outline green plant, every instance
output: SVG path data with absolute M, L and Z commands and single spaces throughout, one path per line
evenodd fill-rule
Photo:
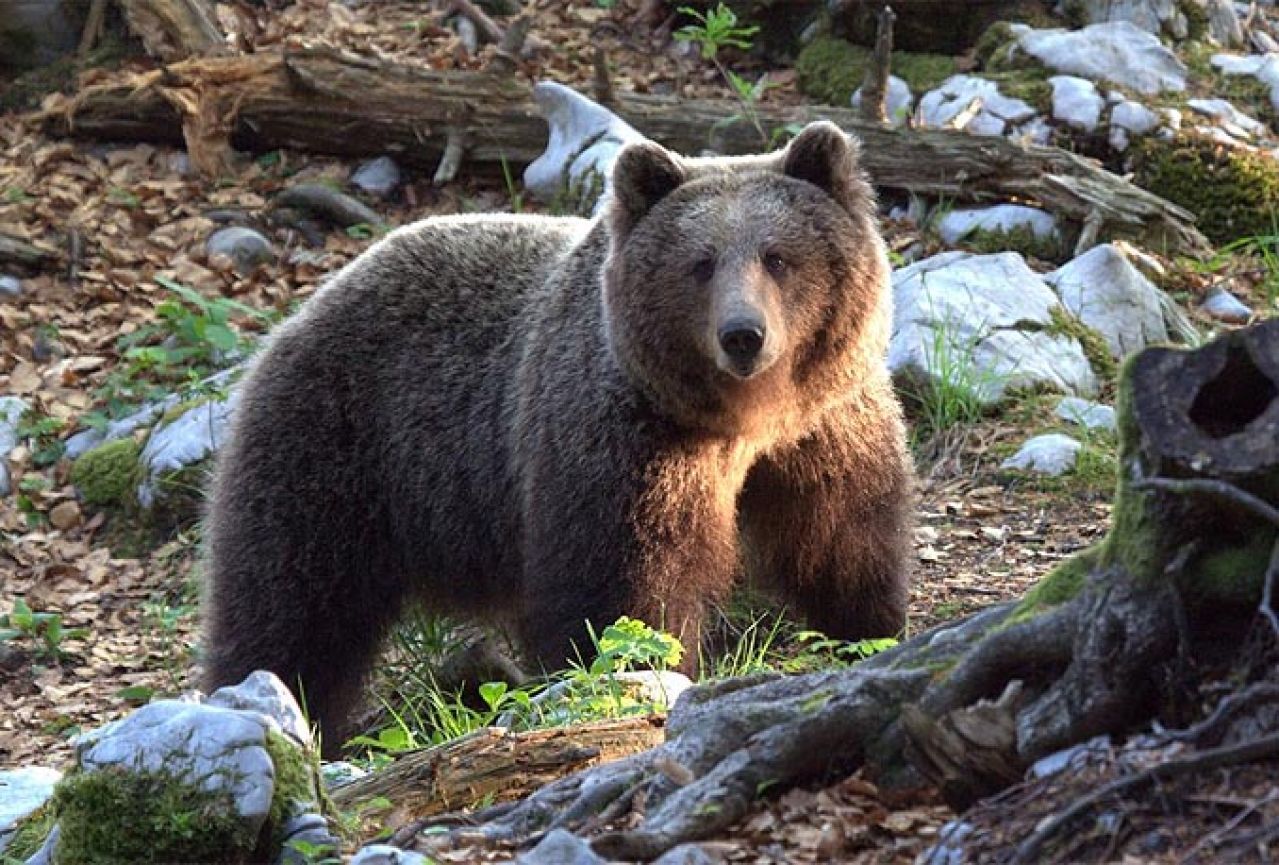
M 31 450 L 32 464 L 38 468 L 46 467 L 58 461 L 65 452 L 65 445 L 58 435 L 66 425 L 62 419 L 43 415 L 34 409 L 30 409 L 22 415 L 16 429 L 18 439 L 27 441 Z
M 897 645 L 898 640 L 891 638 L 868 639 L 856 641 L 847 641 L 830 638 L 819 631 L 800 631 L 794 639 L 800 649 L 783 667 L 788 672 L 802 672 L 814 670 L 847 667 Z
M 1216 271 L 1239 254 L 1248 257 L 1256 264 L 1252 272 L 1257 278 L 1257 284 L 1265 296 L 1267 307 L 1273 310 L 1279 300 L 1279 216 L 1272 212 L 1270 233 L 1256 234 L 1239 238 L 1221 247 L 1205 266 L 1207 270 Z
M 929 380 L 919 382 L 906 393 L 906 400 L 923 434 L 938 434 L 958 425 L 976 423 L 983 416 L 989 396 L 997 390 L 1003 376 L 998 370 L 981 367 L 975 360 L 975 351 L 985 334 L 985 328 L 979 328 L 968 336 L 961 336 L 960 326 L 953 318 L 935 319 L 923 349 L 925 365 L 933 373 Z
M 518 188 L 509 164 L 504 154 L 500 160 L 506 190 L 511 203 L 511 213 L 522 213 L 524 209 L 523 191 Z
M 85 628 L 64 629 L 60 613 L 33 612 L 23 598 L 16 598 L 10 613 L 0 617 L 0 642 L 19 639 L 25 639 L 35 643 L 37 654 L 59 661 L 67 656 L 62 644 L 68 640 L 84 638 L 90 632 Z
M 754 615 L 736 635 L 730 647 L 722 654 L 709 658 L 701 655 L 699 667 L 703 672 L 702 679 L 717 679 L 741 676 L 778 669 L 783 659 L 777 651 L 780 637 L 787 620 L 780 614 L 765 614 Z
M 716 7 L 703 13 L 689 6 L 679 7 L 678 11 L 695 19 L 698 23 L 684 26 L 673 35 L 676 40 L 695 44 L 699 47 L 702 58 L 711 62 L 729 86 L 743 110 L 743 115 L 756 131 L 763 143 L 773 143 L 773 138 L 765 131 L 755 107 L 769 86 L 766 75 L 752 82 L 728 69 L 719 58 L 720 51 L 728 46 L 748 51 L 752 46 L 752 38 L 759 30 L 758 26 L 740 26 L 737 14 L 721 0 Z M 726 122 L 731 122 L 740 118 L 736 115 Z

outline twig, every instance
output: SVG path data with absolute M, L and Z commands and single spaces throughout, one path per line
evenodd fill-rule
M 1049 820 L 1018 846 L 1012 863 L 1029 863 L 1039 861 L 1038 852 L 1056 834 L 1103 800 L 1124 794 L 1136 788 L 1194 773 L 1279 756 L 1279 732 L 1250 742 L 1203 751 L 1191 757 L 1170 760 L 1133 775 L 1118 779 L 1077 800 L 1069 808 Z
M 1101 230 L 1104 226 L 1104 218 L 1099 210 L 1095 208 L 1089 211 L 1083 222 L 1081 232 L 1073 252 L 1074 257 L 1079 257 L 1096 245 Z
M 1225 824 L 1218 829 L 1200 839 L 1185 853 L 1178 860 L 1177 865 L 1189 862 L 1202 849 L 1210 845 L 1216 846 L 1220 840 L 1236 828 L 1259 809 L 1279 799 L 1279 791 L 1273 790 L 1264 797 L 1250 802 Z
M 432 181 L 433 185 L 438 186 L 444 185 L 455 179 L 459 170 L 467 148 L 467 141 L 465 131 L 460 127 L 453 127 L 448 130 L 445 148 Z
M 1247 710 L 1260 703 L 1279 700 L 1279 685 L 1266 682 L 1259 682 L 1220 701 L 1210 716 L 1191 727 L 1178 731 L 1171 731 L 1165 734 L 1174 741 L 1187 741 L 1201 744 L 1224 731 L 1225 725 L 1241 712 Z
M 861 118 L 871 122 L 885 123 L 889 121 L 887 106 L 888 85 L 891 68 L 891 58 L 893 43 L 893 26 L 896 17 L 890 6 L 885 5 L 878 15 L 878 26 L 876 40 L 872 57 L 864 78 L 860 103 Z
M 106 5 L 106 0 L 93 0 L 88 12 L 77 53 L 77 58 L 80 62 L 84 61 L 96 42 L 102 29 Z
M 593 56 L 593 71 L 592 88 L 595 101 L 601 105 L 608 106 L 614 102 L 614 94 L 611 76 L 608 66 L 606 53 L 602 47 L 597 45 L 594 49 Z
M 491 68 L 498 72 L 514 70 L 521 51 L 527 38 L 533 22 L 532 15 L 522 15 L 511 22 L 504 35 L 499 41 L 496 53 Z

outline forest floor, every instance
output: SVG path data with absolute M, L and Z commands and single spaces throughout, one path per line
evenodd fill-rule
M 181 384 L 184 372 L 164 367 L 138 367 L 120 341 L 144 333 L 172 308 L 174 297 L 157 279 L 173 280 L 199 292 L 282 314 L 368 245 L 368 238 L 333 230 L 319 247 L 265 217 L 274 193 L 307 179 L 344 185 L 354 164 L 284 151 L 242 160 L 235 175 L 210 185 L 190 175 L 181 152 L 143 144 L 106 145 L 50 139 L 26 115 L 0 115 L 0 226 L 45 248 L 63 249 L 74 234 L 75 268 L 25 279 L 19 297 L 0 296 L 0 393 L 21 396 L 36 408 L 23 445 L 10 457 L 14 495 L 0 503 L 0 614 L 20 598 L 34 611 L 59 614 L 66 637 L 47 643 L 16 638 L 0 644 L 0 764 L 65 766 L 74 734 L 119 717 L 153 696 L 175 694 L 188 687 L 197 636 L 198 527 L 186 524 L 153 545 L 140 544 L 125 515 L 107 516 L 78 501 L 59 446 L 93 415 Z M 1108 528 L 1110 483 L 1105 471 L 1058 480 L 1035 480 L 998 466 L 1027 436 L 1053 426 L 1050 400 L 1030 399 L 1023 406 L 943 433 L 917 445 L 921 478 L 916 572 L 909 628 L 915 632 L 1021 594 L 1056 563 L 1100 539 Z M 891 798 L 857 775 L 773 799 L 714 845 L 724 860 L 736 862 L 911 862 L 953 814 L 930 793 Z M 537 0 L 533 44 L 541 48 L 516 73 L 527 80 L 550 78 L 574 85 L 590 81 L 592 46 L 603 45 L 616 72 L 615 86 L 639 91 L 725 96 L 726 88 L 715 68 L 691 58 L 669 36 L 669 22 L 643 20 L 644 10 L 623 1 L 611 8 Z M 379 52 L 441 68 L 473 67 L 484 62 L 459 50 L 455 36 L 415 4 L 398 0 L 360 5 L 301 0 L 277 11 L 242 5 L 222 23 L 243 47 L 261 48 L 291 37 Z M 394 200 L 370 202 L 394 225 L 435 214 L 535 207 L 492 179 L 465 178 L 439 189 L 425 176 L 410 175 Z M 204 255 L 204 239 L 227 211 L 249 216 L 276 245 L 274 258 L 247 275 Z M 765 100 L 800 101 L 792 70 L 771 70 Z M 913 226 L 887 224 L 890 245 L 900 249 L 920 238 Z M 266 327 L 258 319 L 236 315 L 233 320 L 248 332 Z M 765 74 L 742 57 L 738 72 Z

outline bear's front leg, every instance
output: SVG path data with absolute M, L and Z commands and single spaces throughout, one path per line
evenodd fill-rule
M 887 398 L 880 407 L 833 414 L 806 438 L 763 459 L 751 469 L 739 507 L 749 576 L 758 584 L 779 594 L 789 609 L 800 612 L 810 626 L 836 638 L 850 640 L 898 635 L 905 625 L 909 583 L 911 530 L 913 510 L 913 474 L 898 410 Z
M 585 622 L 598 632 L 624 614 L 678 636 L 686 650 L 680 670 L 695 671 L 704 614 L 711 604 L 726 597 L 739 566 L 734 516 L 735 487 L 727 490 L 724 465 L 712 448 L 689 446 L 636 454 L 639 448 L 609 449 L 607 466 L 561 465 L 539 474 L 528 487 L 537 493 L 526 496 L 525 582 L 519 627 L 522 643 L 546 670 L 561 669 L 566 661 L 591 659 L 592 651 Z

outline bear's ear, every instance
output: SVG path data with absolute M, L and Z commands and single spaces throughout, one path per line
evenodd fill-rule
M 685 172 L 673 154 L 654 142 L 647 141 L 625 146 L 618 156 L 612 171 L 612 200 L 609 207 L 611 226 L 615 237 L 625 236 L 653 206 L 683 183 L 686 178 Z
M 850 212 L 864 208 L 867 188 L 859 169 L 859 144 L 833 123 L 824 120 L 808 124 L 790 143 L 782 156 L 782 174 L 809 182 L 825 191 Z

